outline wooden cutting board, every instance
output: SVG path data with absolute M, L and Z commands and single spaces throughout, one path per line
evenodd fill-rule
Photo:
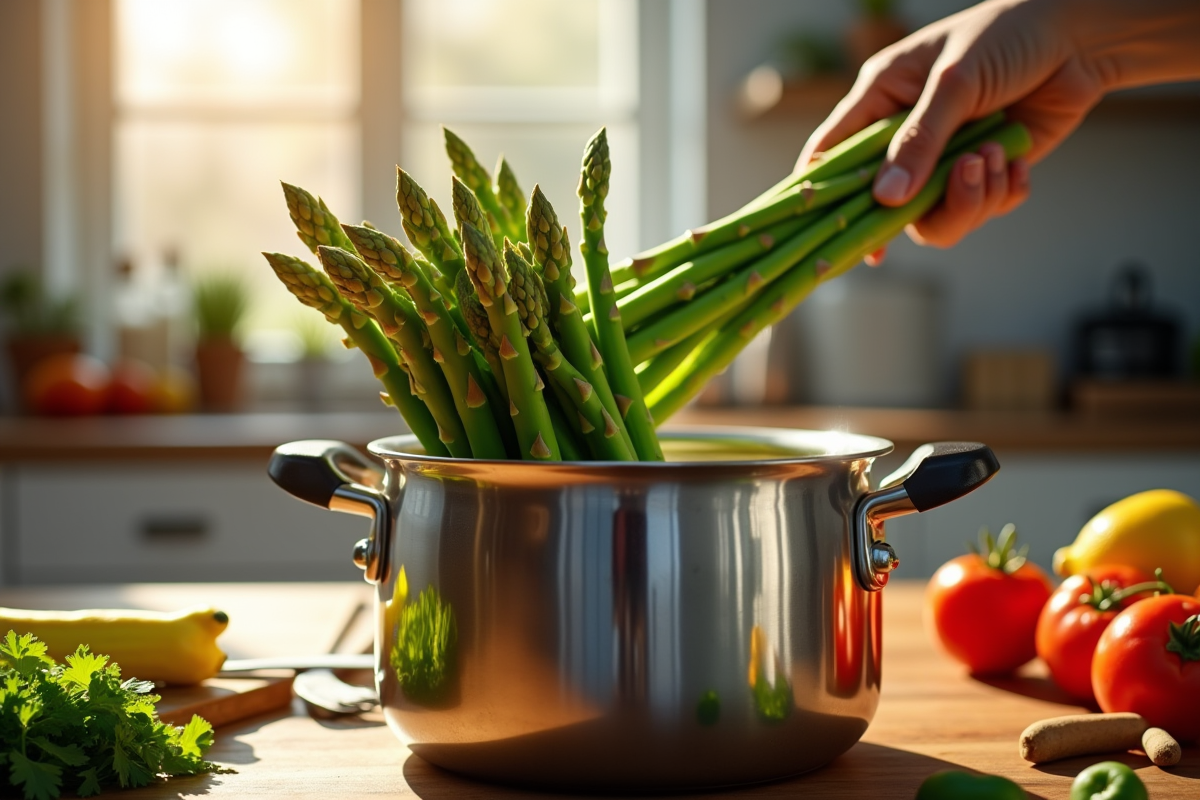
M 158 706 L 159 717 L 164 722 L 175 725 L 185 725 L 195 713 L 217 727 L 286 707 L 291 703 L 294 673 L 290 671 L 278 671 L 265 676 L 241 678 L 213 678 L 193 687 L 166 687 L 158 692 L 162 698 Z

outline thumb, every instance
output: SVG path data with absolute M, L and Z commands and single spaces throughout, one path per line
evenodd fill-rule
M 909 201 L 924 185 L 932 173 L 943 150 L 954 133 L 966 119 L 973 91 L 961 72 L 961 65 L 956 65 L 932 74 L 908 119 L 891 142 L 886 159 L 874 182 L 874 195 L 882 205 L 899 206 Z

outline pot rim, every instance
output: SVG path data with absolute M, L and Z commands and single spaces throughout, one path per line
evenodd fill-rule
M 812 464 L 851 461 L 882 456 L 894 451 L 894 443 L 881 437 L 836 430 L 816 430 L 743 426 L 679 426 L 658 432 L 664 442 L 693 442 L 721 446 L 777 450 L 778 454 L 762 458 L 671 460 L 659 462 L 581 461 L 540 462 L 431 456 L 422 452 L 416 436 L 410 434 L 390 436 L 373 441 L 366 446 L 370 453 L 385 460 L 413 462 L 427 466 L 500 465 L 510 468 L 579 466 L 595 470 L 611 468 L 650 470 L 727 467 L 736 468 L 758 465 Z

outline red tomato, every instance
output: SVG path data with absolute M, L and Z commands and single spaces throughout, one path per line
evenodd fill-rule
M 1137 602 L 1119 614 L 1099 638 L 1092 667 L 1092 683 L 1098 703 L 1105 712 L 1133 712 L 1142 715 L 1151 726 L 1161 727 L 1178 739 L 1190 741 L 1200 739 L 1200 600 L 1186 595 L 1162 595 Z
M 1137 568 L 1121 565 L 1101 565 L 1086 573 L 1068 577 L 1053 594 L 1042 610 L 1036 630 L 1036 647 L 1038 656 L 1046 663 L 1055 682 L 1068 693 L 1084 701 L 1092 701 L 1091 666 L 1096 644 L 1104 630 L 1122 609 L 1151 595 L 1147 592 L 1121 598 L 1120 590 L 1143 583 L 1154 584 L 1154 578 Z
M 982 554 L 969 554 L 952 559 L 937 570 L 927 587 L 926 600 L 927 617 L 946 652 L 977 674 L 1001 674 L 1010 672 L 1035 657 L 1035 632 L 1039 615 L 1052 590 L 1052 583 L 1043 570 L 1010 551 L 1016 537 L 1007 525 L 996 545 L 989 542 Z
M 121 414 L 144 414 L 153 411 L 157 383 L 157 376 L 153 368 L 144 362 L 132 359 L 124 359 L 116 364 L 113 369 L 108 398 L 107 409 L 110 413 Z
M 106 403 L 110 376 L 107 367 L 97 359 L 88 356 L 75 354 L 58 354 L 47 358 L 37 363 L 28 374 L 24 388 L 27 405 L 34 413 L 59 416 L 87 415 L 102 412 Z

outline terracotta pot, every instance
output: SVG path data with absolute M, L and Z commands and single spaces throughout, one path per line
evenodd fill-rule
M 200 340 L 196 346 L 196 361 L 201 403 L 204 410 L 215 412 L 231 412 L 239 410 L 242 404 L 245 355 L 234 341 L 228 338 Z
M 79 337 L 73 334 L 43 334 L 37 335 L 14 336 L 7 341 L 7 348 L 14 384 L 18 387 L 17 398 L 23 398 L 26 377 L 35 365 L 46 358 L 60 354 L 73 354 L 81 352 L 81 343 Z M 20 400 L 22 407 L 24 402 Z

